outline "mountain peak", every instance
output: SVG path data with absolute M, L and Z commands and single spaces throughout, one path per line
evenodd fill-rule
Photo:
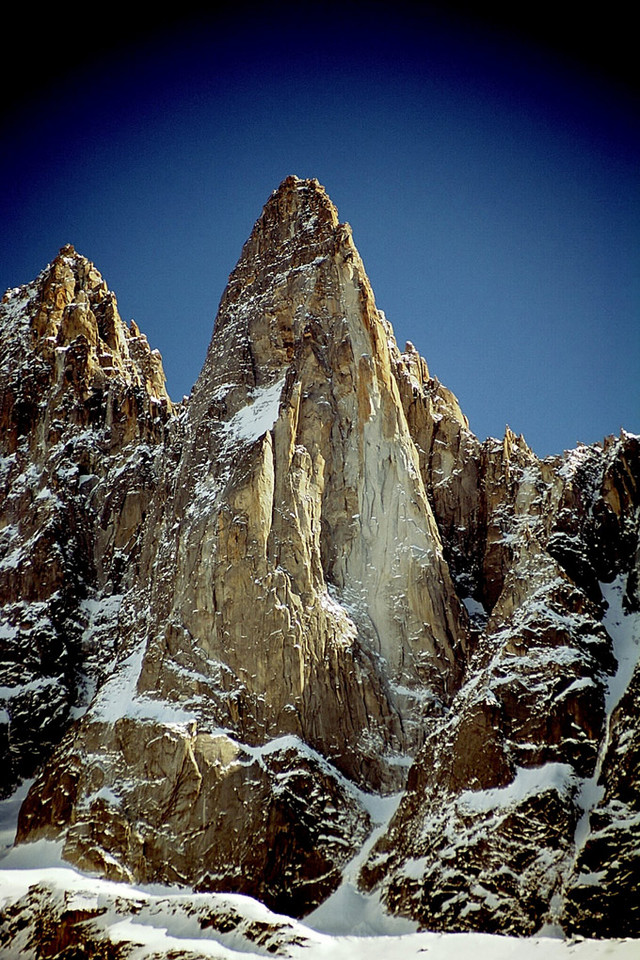
M 246 245 L 244 254 L 254 250 L 259 257 L 277 255 L 277 251 L 293 242 L 309 247 L 331 237 L 339 226 L 338 212 L 322 185 L 315 179 L 301 179 L 293 175 L 287 177 L 269 197 Z
M 341 890 L 430 929 L 530 934 L 553 922 L 582 935 L 639 935 L 639 864 L 633 826 L 640 816 L 638 704 L 640 700 L 638 562 L 640 439 L 630 435 L 541 462 L 513 432 L 480 443 L 451 393 L 439 383 L 410 342 L 402 355 L 375 299 L 349 230 L 318 181 L 290 176 L 269 196 L 222 297 L 205 365 L 188 403 L 174 416 L 161 391 L 159 360 L 135 326 L 124 327 L 113 296 L 93 265 L 67 245 L 32 285 L 11 291 L 0 309 L 0 742 L 8 775 L 1 790 L 36 775 L 20 813 L 17 842 L 56 839 L 76 867 L 120 881 L 175 884 L 258 897 L 269 907 L 303 916 Z M 237 922 L 218 913 L 219 927 L 235 934 Z
M 372 292 L 347 224 L 340 223 L 337 210 L 318 180 L 288 176 L 270 196 L 247 241 L 222 297 L 206 362 L 194 390 L 194 395 L 219 391 L 225 385 L 240 388 L 238 395 L 226 393 L 227 409 L 234 413 L 238 403 L 245 404 L 245 390 L 270 385 L 283 376 L 286 368 L 309 334 L 310 326 L 319 326 L 328 334 L 335 321 L 375 310 Z
M 7 291 L 0 307 L 0 393 L 13 399 L 0 419 L 5 447 L 11 453 L 22 440 L 41 446 L 41 453 L 60 440 L 62 424 L 70 431 L 87 428 L 108 429 L 114 445 L 138 436 L 143 419 L 147 421 L 146 432 L 158 432 L 171 411 L 160 352 L 151 350 L 147 339 L 133 324 L 129 329 L 119 315 L 116 297 L 92 262 L 76 251 L 72 244 L 65 244 L 33 283 Z

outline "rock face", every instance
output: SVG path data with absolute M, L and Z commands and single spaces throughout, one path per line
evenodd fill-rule
M 588 935 L 640 935 L 640 915 L 628 909 L 623 931 L 617 911 L 637 886 L 638 821 L 638 530 L 640 439 L 628 434 L 542 461 L 508 428 L 503 441 L 476 439 L 453 394 L 435 379 L 410 343 L 402 354 L 374 297 L 351 235 L 318 182 L 289 177 L 269 199 L 223 295 L 204 367 L 188 401 L 174 409 L 164 391 L 161 362 L 135 327 L 121 324 L 113 296 L 90 263 L 67 247 L 33 285 L 8 293 L 4 307 L 0 406 L 5 494 L 0 533 L 6 749 L 14 783 L 39 772 L 20 813 L 18 843 L 60 838 L 66 860 L 111 879 L 184 884 L 198 891 L 247 892 L 277 910 L 301 917 L 328 898 L 373 829 L 373 796 L 406 790 L 395 815 L 365 860 L 359 882 L 391 911 L 431 929 L 532 933 L 548 922 Z
M 610 897 L 630 897 L 635 884 L 637 799 L 627 781 L 637 729 L 637 710 L 632 698 L 639 671 L 625 695 L 628 703 L 617 702 L 638 659 L 639 625 L 631 549 L 637 509 L 622 491 L 633 489 L 638 475 L 638 439 L 628 436 L 603 448 L 584 449 L 562 461 L 539 463 L 520 445 L 516 452 L 526 459 L 508 464 L 506 447 L 489 452 L 510 469 L 512 500 L 496 504 L 503 525 L 502 543 L 508 558 L 502 589 L 483 626 L 464 680 L 445 716 L 433 724 L 428 741 L 409 773 L 408 789 L 390 829 L 373 851 L 361 875 L 367 889 L 379 885 L 390 910 L 410 913 L 431 929 L 472 929 L 531 935 L 546 921 L 595 936 L 620 927 L 614 908 L 606 924 L 585 920 L 584 909 L 576 910 L 577 897 L 599 905 L 602 919 L 602 890 L 598 881 L 610 869 Z M 597 576 L 611 577 L 609 547 L 603 556 L 604 527 L 617 527 L 616 549 L 627 553 L 622 568 L 633 572 L 599 588 Z M 594 500 L 602 503 L 615 475 L 621 480 L 614 498 L 618 511 L 585 512 L 575 507 L 588 476 Z M 600 798 L 600 778 L 609 763 L 617 773 L 616 798 Z M 609 837 L 608 856 L 587 870 L 583 862 L 594 854 L 601 832 Z M 629 753 L 623 768 L 614 732 L 618 724 Z M 617 857 L 626 849 L 630 865 L 621 873 Z M 637 921 L 629 921 L 626 930 L 637 929 Z
M 1 789 L 7 795 L 21 778 L 30 776 L 56 743 L 73 715 L 84 708 L 114 659 L 117 643 L 115 624 L 122 595 L 135 578 L 140 528 L 156 485 L 154 461 L 172 408 L 165 389 L 161 359 L 133 323 L 129 329 L 119 317 L 116 300 L 93 265 L 68 245 L 33 284 L 7 292 L 0 308 L 0 485 L 2 492 L 0 527 L 0 638 L 3 676 L 0 691 L 0 739 L 3 749 L 4 776 Z

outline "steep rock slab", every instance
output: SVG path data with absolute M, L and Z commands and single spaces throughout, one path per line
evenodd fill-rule
M 10 792 L 21 778 L 31 776 L 38 763 L 50 753 L 75 710 L 85 707 L 97 683 L 105 676 L 114 653 L 116 619 L 122 595 L 133 574 L 142 520 L 155 485 L 154 454 L 163 439 L 171 404 L 165 390 L 161 359 L 133 324 L 128 328 L 120 319 L 115 298 L 94 266 L 67 246 L 32 284 L 8 291 L 0 306 L 0 550 L 0 708 L 0 746 L 5 767 L 1 791 Z

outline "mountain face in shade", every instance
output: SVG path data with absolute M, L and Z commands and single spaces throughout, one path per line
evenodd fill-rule
M 67 862 L 106 879 L 248 894 L 281 913 L 302 917 L 325 908 L 349 872 L 360 892 L 425 929 L 531 934 L 549 923 L 585 936 L 640 936 L 638 825 L 640 821 L 639 438 L 628 434 L 541 461 L 508 427 L 503 440 L 478 441 L 452 393 L 439 383 L 410 343 L 402 354 L 374 296 L 351 235 L 318 182 L 290 177 L 269 197 L 222 298 L 205 364 L 189 399 L 174 407 L 165 392 L 161 360 L 137 328 L 121 322 L 115 299 L 93 265 L 67 246 L 32 285 L 7 292 L 0 313 L 1 516 L 0 521 L 0 732 L 8 797 L 23 779 L 35 778 L 20 810 L 17 845 L 56 839 Z

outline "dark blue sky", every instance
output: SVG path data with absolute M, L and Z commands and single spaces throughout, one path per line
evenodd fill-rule
M 13 36 L 28 36 L 22 70 L 3 78 L 12 95 L 4 107 L 0 215 L 0 288 L 29 282 L 67 241 L 94 262 L 114 291 L 125 321 L 133 317 L 163 355 L 170 394 L 177 399 L 189 392 L 204 360 L 219 299 L 244 242 L 271 191 L 290 173 L 319 179 L 352 229 L 380 307 L 392 322 L 401 348 L 409 338 L 427 359 L 431 372 L 456 393 L 478 437 L 503 436 L 506 422 L 542 456 L 625 429 L 640 433 L 640 113 L 629 61 L 631 24 L 585 22 L 561 35 L 554 16 L 529 24 L 483 15 L 400 2 L 316 4 L 309 13 L 288 5 L 240 5 L 237 14 L 213 15 L 192 8 L 135 31 L 115 9 L 95 28 L 79 18 L 41 19 L 36 30 L 26 20 Z

